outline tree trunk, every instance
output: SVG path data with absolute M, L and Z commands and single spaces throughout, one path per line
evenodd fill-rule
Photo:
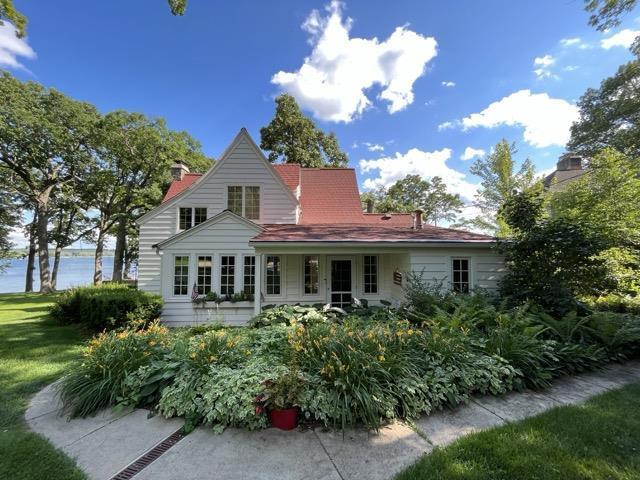
M 123 216 L 118 220 L 114 258 L 112 281 L 117 282 L 121 282 L 123 279 L 123 268 L 126 249 L 126 236 L 128 219 Z
M 38 249 L 40 280 L 40 293 L 44 294 L 51 293 L 52 291 L 50 276 L 48 245 L 48 223 L 49 217 L 47 209 L 48 195 L 46 195 L 46 198 L 41 198 L 37 206 L 37 235 Z
M 33 292 L 33 276 L 35 268 L 35 259 L 37 251 L 36 228 L 37 218 L 34 211 L 34 218 L 29 228 L 29 250 L 27 260 L 27 264 L 25 284 L 25 292 Z
M 102 285 L 103 267 L 103 255 L 105 236 L 105 231 L 102 225 L 99 229 L 98 236 L 96 243 L 96 247 L 94 261 L 94 276 L 93 281 L 94 285 Z
M 54 259 L 54 263 L 53 268 L 51 274 L 51 288 L 56 291 L 57 285 L 57 274 L 58 274 L 61 257 L 62 247 L 60 243 L 56 244 Z

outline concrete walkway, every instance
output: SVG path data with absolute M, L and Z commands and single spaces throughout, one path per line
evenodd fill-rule
M 378 434 L 356 429 L 340 432 L 316 430 L 284 432 L 274 429 L 252 432 L 229 428 L 221 435 L 214 434 L 209 427 L 200 427 L 184 438 L 136 475 L 135 480 L 202 479 L 231 480 L 248 478 L 270 480 L 320 480 L 391 479 L 397 473 L 437 446 L 445 445 L 469 433 L 525 418 L 557 406 L 580 403 L 592 396 L 640 380 L 640 362 L 629 362 L 623 365 L 614 365 L 602 371 L 559 380 L 547 391 L 513 393 L 500 397 L 476 397 L 467 405 L 421 418 L 415 423 L 419 433 L 399 422 L 384 428 Z M 115 413 L 106 410 L 93 417 L 68 421 L 58 414 L 60 406 L 53 389 L 50 385 L 34 397 L 25 416 L 30 428 L 43 435 L 77 462 L 91 479 L 110 479 L 181 427 L 182 419 L 149 418 L 146 409 Z

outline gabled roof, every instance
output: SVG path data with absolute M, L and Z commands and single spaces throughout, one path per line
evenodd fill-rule
M 257 232 L 262 232 L 263 227 L 234 213 L 229 210 L 225 210 L 197 225 L 196 226 L 178 233 L 151 247 L 161 249 L 175 242 L 191 236 L 227 218 L 231 218 L 239 223 L 246 225 L 247 227 L 252 228 Z
M 250 243 L 293 242 L 369 243 L 468 243 L 491 244 L 496 242 L 495 238 L 490 236 L 461 230 L 424 225 L 422 229 L 415 229 L 407 227 L 354 224 L 328 225 L 302 225 L 280 224 L 263 225 L 263 231 L 253 238 Z
M 181 180 L 174 180 L 171 184 L 164 197 L 162 201 L 163 203 L 169 200 L 188 188 L 203 175 L 200 173 L 186 173 Z
M 363 222 L 362 207 L 354 169 L 350 168 L 303 168 L 301 172 L 301 194 L 300 201 L 301 211 L 300 224 L 330 224 L 359 223 Z
M 300 165 L 296 164 L 274 164 L 273 166 L 284 182 L 291 190 L 295 192 L 300 185 L 301 169 Z

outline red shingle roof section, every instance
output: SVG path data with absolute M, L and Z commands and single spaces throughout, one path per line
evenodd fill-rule
M 475 242 L 486 243 L 495 242 L 495 237 L 459 230 L 426 225 L 420 230 L 404 227 L 354 224 L 328 225 L 303 225 L 281 224 L 269 224 L 263 226 L 265 230 L 250 241 L 255 243 L 266 242 L 400 242 Z
M 348 168 L 302 168 L 301 173 L 301 194 L 300 203 L 301 213 L 300 224 L 326 224 L 363 223 L 363 217 L 362 208 L 354 169 Z
M 413 225 L 413 215 L 406 213 L 394 213 L 390 214 L 376 213 L 363 213 L 363 223 L 375 225 L 389 226 L 410 227 Z
M 301 168 L 298 164 L 275 164 L 274 167 L 276 171 L 282 179 L 287 186 L 293 191 L 297 189 L 300 184 Z
M 163 203 L 169 200 L 174 197 L 193 184 L 197 180 L 203 175 L 200 173 L 188 173 L 183 176 L 182 180 L 174 180 L 171 184 L 164 197 L 162 201 Z

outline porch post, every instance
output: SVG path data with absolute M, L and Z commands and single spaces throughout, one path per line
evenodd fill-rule
M 254 304 L 254 315 L 259 315 L 261 312 L 261 300 L 262 294 L 261 290 L 262 284 L 262 254 L 256 253 L 255 258 L 255 271 Z

